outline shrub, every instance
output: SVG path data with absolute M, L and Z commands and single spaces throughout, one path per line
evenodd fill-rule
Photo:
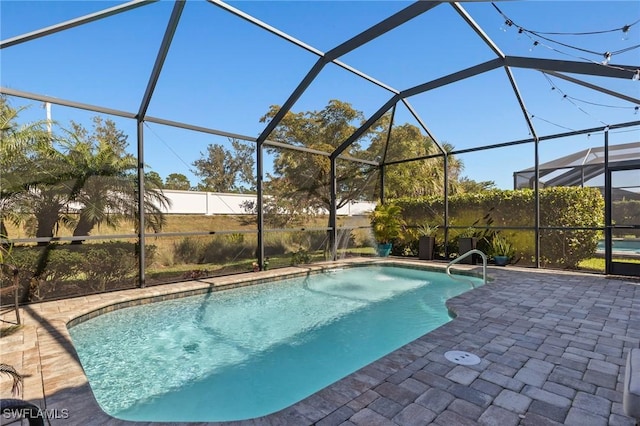
M 535 194 L 533 190 L 491 190 L 482 192 L 454 195 L 449 197 L 449 222 L 458 226 L 474 227 L 480 232 L 479 249 L 485 251 L 495 231 L 484 227 L 534 227 Z M 540 190 L 540 222 L 542 227 L 575 228 L 603 227 L 604 201 L 599 190 L 595 188 L 565 187 L 551 187 Z M 541 230 L 541 262 L 547 266 L 576 268 L 579 261 L 593 256 L 600 234 L 598 230 L 563 230 Z M 414 227 L 422 223 L 443 223 L 444 201 L 442 196 L 431 196 L 415 199 L 403 198 L 394 201 L 402 210 L 406 222 Z M 535 255 L 532 240 L 524 235 L 520 238 L 511 238 L 517 255 L 531 258 Z M 450 233 L 449 252 L 456 252 L 455 235 L 463 231 L 454 231 Z M 635 214 L 635 205 L 630 202 L 625 206 L 630 212 L 620 214 Z M 520 231 L 526 234 L 533 231 Z
M 541 215 L 540 221 L 543 226 L 556 227 L 602 227 L 604 220 L 604 201 L 599 190 L 594 188 L 554 187 L 546 189 L 540 192 Z M 588 230 L 542 230 L 541 235 L 541 260 L 543 264 L 559 267 L 577 268 L 579 261 L 594 256 L 600 235 L 600 231 Z
M 203 259 L 204 244 L 201 239 L 196 238 L 186 237 L 176 244 L 174 244 L 174 258 L 176 262 L 189 264 L 194 263 L 202 263 Z
M 135 250 L 134 244 L 128 243 L 114 243 L 112 244 L 89 245 L 85 256 L 87 263 L 92 266 L 85 268 L 86 279 L 88 287 L 96 291 L 104 291 L 108 289 L 112 289 L 135 286 L 137 280 L 138 268 L 137 250 Z M 146 250 L 146 262 L 152 262 L 153 254 L 150 250 Z
M 281 256 L 287 252 L 287 245 L 281 240 L 273 240 L 265 240 L 264 245 L 264 252 L 265 256 Z
M 489 247 L 488 254 L 493 257 L 498 256 L 504 256 L 512 258 L 515 252 L 512 243 L 505 237 L 497 232 L 489 242 Z
M 303 249 L 299 249 L 299 250 L 291 254 L 291 265 L 295 266 L 301 264 L 308 264 L 311 262 L 311 258 L 308 252 L 309 251 L 307 251 Z
M 12 261 L 20 270 L 20 279 L 23 297 L 22 301 L 32 301 L 85 294 L 114 289 L 131 287 L 137 285 L 138 269 L 138 247 L 137 243 L 111 241 L 97 244 L 70 245 L 66 244 L 50 244 L 44 247 L 15 247 L 12 256 Z M 155 256 L 155 246 L 146 246 L 146 259 L 149 265 Z
M 242 240 L 217 237 L 205 245 L 202 254 L 202 259 L 199 263 L 222 263 L 230 261 L 238 257 L 239 254 L 250 248 Z
M 640 223 L 640 200 L 623 200 L 613 202 L 612 211 L 612 222 L 615 224 L 635 224 Z M 640 230 L 627 229 L 624 233 L 633 235 L 636 237 L 640 237 Z
M 22 302 L 35 301 L 41 300 L 52 294 L 59 292 L 64 283 L 76 281 L 84 266 L 83 254 L 76 250 L 68 250 L 72 246 L 50 245 L 48 250 L 44 247 L 23 247 L 15 248 L 12 257 L 12 263 L 19 268 L 20 298 Z

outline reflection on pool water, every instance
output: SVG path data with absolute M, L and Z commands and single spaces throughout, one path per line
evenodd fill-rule
M 470 284 L 452 280 L 442 273 L 405 268 L 372 266 L 353 268 L 207 294 L 123 309 L 104 314 L 70 328 L 70 333 L 99 405 L 108 413 L 121 419 L 151 421 L 221 421 L 246 419 L 265 415 L 283 409 L 426 333 L 450 321 L 444 301 L 470 289 Z M 473 278 L 477 286 L 482 280 Z
M 612 251 L 614 252 L 632 254 L 636 254 L 640 255 L 640 239 L 612 239 Z M 597 251 L 604 253 L 605 247 L 605 240 L 600 240 L 597 245 Z

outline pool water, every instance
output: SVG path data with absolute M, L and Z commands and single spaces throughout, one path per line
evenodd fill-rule
M 640 239 L 630 239 L 626 240 L 614 239 L 612 242 L 612 251 L 615 253 L 640 254 Z M 604 252 L 605 248 L 605 241 L 599 241 L 597 245 L 597 252 Z
M 352 268 L 291 279 L 122 309 L 105 314 L 71 327 L 69 331 L 97 401 L 104 411 L 117 418 L 144 421 L 223 421 L 249 419 L 281 410 L 449 321 L 445 300 L 471 289 L 469 283 L 451 280 L 445 274 L 406 268 L 373 266 Z M 478 286 L 482 280 L 474 279 Z

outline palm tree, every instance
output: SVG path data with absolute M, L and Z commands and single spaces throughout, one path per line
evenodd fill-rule
M 0 230 L 0 234 L 8 236 L 6 221 L 17 224 L 24 221 L 29 212 L 20 209 L 22 196 L 34 182 L 43 177 L 33 172 L 34 158 L 42 156 L 34 154 L 38 151 L 46 152 L 49 145 L 49 135 L 45 130 L 45 121 L 39 121 L 19 125 L 17 121 L 19 114 L 28 107 L 14 108 L 10 106 L 5 96 L 0 96 L 0 171 Z M 26 169 L 30 173 L 25 173 Z
M 23 382 L 23 376 L 15 370 L 15 368 L 7 364 L 0 363 L 0 374 L 5 374 L 11 378 L 12 382 L 12 386 L 11 391 L 13 395 L 19 394 L 21 390 Z
M 72 179 L 68 180 L 69 200 L 76 206 L 77 214 L 62 215 L 59 221 L 73 227 L 73 237 L 87 236 L 96 225 L 103 224 L 115 228 L 122 217 L 137 218 L 138 205 L 137 160 L 133 155 L 125 152 L 126 136 L 115 128 L 115 124 L 110 120 L 103 121 L 97 117 L 94 121 L 94 131 L 91 135 L 80 125 L 73 123 L 73 128 L 64 144 Z M 144 201 L 147 227 L 157 232 L 161 229 L 165 222 L 163 211 L 169 205 L 169 201 L 153 179 L 145 183 Z
M 45 121 L 19 126 L 15 123 L 21 109 L 11 109 L 4 97 L 0 97 L 0 128 L 2 139 L 0 146 L 0 212 L 0 234 L 7 235 L 4 220 L 9 220 L 16 224 L 33 223 L 35 237 L 52 238 L 60 225 L 72 227 L 74 236 L 87 236 L 94 227 L 100 224 L 116 227 L 119 218 L 126 217 L 136 218 L 138 209 L 137 161 L 134 156 L 126 152 L 127 136 L 115 127 L 115 122 L 94 117 L 92 133 L 73 121 L 69 131 L 62 137 L 48 134 L 44 129 Z M 163 209 L 170 203 L 160 189 L 151 182 L 146 186 L 144 195 L 147 226 L 157 232 L 164 223 Z M 46 245 L 46 241 L 38 244 Z

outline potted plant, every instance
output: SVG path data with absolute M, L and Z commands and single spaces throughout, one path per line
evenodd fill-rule
M 428 225 L 422 225 L 418 227 L 419 240 L 418 251 L 418 255 L 419 259 L 424 260 L 430 260 L 434 259 L 435 243 L 435 233 L 439 226 L 432 226 Z
M 490 241 L 489 249 L 490 253 L 489 254 L 493 257 L 494 261 L 497 266 L 504 266 L 508 264 L 510 260 L 514 255 L 514 249 L 512 243 L 505 237 L 501 235 L 497 234 Z
M 476 249 L 478 240 L 478 234 L 474 227 L 469 227 L 462 232 L 458 237 L 458 245 L 459 255 L 462 255 L 474 249 Z M 476 265 L 476 255 L 472 255 L 459 262 L 461 263 L 472 264 Z
M 390 202 L 385 204 L 378 204 L 370 214 L 370 220 L 374 237 L 378 245 L 377 251 L 379 256 L 384 257 L 388 256 L 391 251 L 393 240 L 399 237 L 405 224 L 405 222 L 401 216 L 402 208 Z

